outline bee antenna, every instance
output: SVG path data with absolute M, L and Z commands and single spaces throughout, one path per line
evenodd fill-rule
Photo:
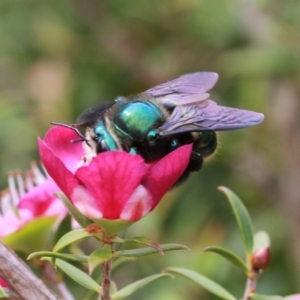
M 70 142 L 74 143 L 82 141 L 84 141 L 90 146 L 87 139 L 86 138 L 78 129 L 77 127 L 76 129 L 76 124 L 72 125 L 62 124 L 64 123 L 51 122 L 50 124 L 54 125 L 59 126 L 65 127 L 72 130 L 76 132 L 76 134 L 81 138 L 73 140 Z
M 87 140 L 80 137 L 80 138 L 72 140 L 70 141 L 73 143 L 75 143 L 85 141 L 87 144 Z

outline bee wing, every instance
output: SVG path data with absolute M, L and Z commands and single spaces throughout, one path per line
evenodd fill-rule
M 194 73 L 186 74 L 177 78 L 173 80 L 156 86 L 152 88 L 145 91 L 145 93 L 156 98 L 160 102 L 167 107 L 173 107 L 179 105 L 184 105 L 204 100 L 208 98 L 209 94 L 205 93 L 212 88 L 216 83 L 218 78 L 218 74 L 210 72 L 200 72 Z
M 218 131 L 231 130 L 243 128 L 255 125 L 260 123 L 264 120 L 264 115 L 260 113 L 217 105 L 213 100 L 206 100 L 197 104 L 177 106 L 174 110 L 168 121 L 166 122 L 157 130 L 160 136 L 166 136 L 178 133 L 209 130 Z

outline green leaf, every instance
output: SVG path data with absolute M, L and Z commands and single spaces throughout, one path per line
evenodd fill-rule
M 144 237 L 134 237 L 136 238 L 128 239 L 123 240 L 124 243 L 134 243 L 146 245 L 151 247 L 157 250 L 157 252 L 158 252 L 163 255 L 164 254 L 162 249 L 160 245 L 156 242 L 148 238 Z
M 72 219 L 70 215 L 67 215 L 60 223 L 55 233 L 54 239 L 53 240 L 53 244 L 55 245 L 61 237 L 72 230 L 72 224 L 71 226 Z
M 254 238 L 254 243 L 253 252 L 254 252 L 262 248 L 265 248 L 270 246 L 270 238 L 267 232 L 263 231 L 258 231 L 260 232 L 255 233 Z
M 146 247 L 145 248 L 137 249 L 126 250 L 118 251 L 113 254 L 114 257 L 135 257 L 147 255 L 155 253 L 161 253 L 161 252 L 154 248 Z M 190 250 L 189 248 L 184 245 L 178 244 L 162 244 L 164 245 L 160 245 L 160 249 L 163 251 L 182 250 Z
M 112 252 L 110 247 L 104 247 L 95 251 L 89 256 L 88 260 L 89 270 L 89 274 L 91 275 L 95 268 L 106 261 L 110 260 L 112 257 Z
M 182 268 L 168 268 L 163 271 L 165 272 L 169 272 L 178 274 L 191 280 L 203 288 L 212 293 L 223 299 L 228 300 L 237 300 L 237 298 L 236 298 L 221 286 L 215 282 L 208 278 L 194 271 L 188 269 Z
M 84 255 L 71 254 L 65 253 L 61 253 L 46 251 L 42 251 L 38 252 L 35 252 L 28 256 L 27 260 L 29 260 L 36 257 L 47 257 L 60 258 L 66 260 L 78 262 L 87 263 L 88 261 L 88 256 Z
M 284 297 L 275 295 L 266 295 L 256 294 L 252 294 L 251 297 L 251 299 L 258 300 L 284 300 Z
M 54 194 L 61 199 L 69 212 L 76 221 L 84 228 L 93 223 L 93 221 L 87 218 L 76 209 L 76 208 L 71 202 L 63 193 L 59 192 Z
M 111 281 L 110 292 L 110 294 L 115 294 L 118 290 L 116 283 L 113 281 Z
M 5 293 L 4 289 L 0 286 L 0 298 L 8 298 L 9 296 Z
M 113 261 L 112 271 L 114 271 L 119 268 L 119 267 L 125 263 L 135 260 L 135 258 L 133 257 L 120 257 Z
M 229 261 L 238 268 L 245 272 L 247 276 L 248 275 L 249 275 L 250 270 L 247 267 L 247 266 L 237 255 L 230 251 L 220 247 L 208 247 L 203 250 L 205 252 L 212 252 L 216 253 L 220 255 Z
M 124 237 L 126 236 L 127 229 L 124 230 L 118 233 L 117 238 L 123 241 L 124 241 Z M 122 246 L 122 243 L 114 243 L 114 249 L 115 251 L 119 251 Z
M 227 188 L 225 187 L 219 187 L 218 189 L 225 193 L 230 203 L 236 218 L 239 228 L 242 239 L 245 249 L 245 251 L 248 257 L 251 255 L 253 248 L 253 228 L 252 224 L 251 219 L 247 210 L 242 202 L 237 195 Z
M 81 270 L 75 267 L 67 262 L 60 259 L 56 259 L 56 266 L 58 267 L 66 274 L 76 282 L 82 286 L 86 288 L 94 291 L 98 293 L 100 293 L 101 289 L 101 287 L 96 281 Z
M 57 252 L 64 248 L 66 246 L 74 242 L 83 238 L 92 236 L 90 233 L 83 229 L 78 229 L 71 231 L 66 234 L 62 237 L 60 239 L 54 247 L 53 250 L 53 252 Z
M 35 251 L 39 249 L 45 249 L 50 237 L 53 233 L 53 227 L 58 218 L 54 217 L 41 217 L 33 220 L 29 222 L 23 227 L 19 230 L 10 235 L 1 238 L 1 241 L 8 246 L 16 251 L 16 250 L 21 251 L 26 253 L 30 253 Z
M 129 296 L 138 290 L 157 279 L 159 279 L 165 277 L 171 277 L 171 275 L 169 274 L 156 274 L 158 275 L 153 275 L 140 280 L 133 283 L 123 288 L 111 296 L 111 300 L 119 300 Z

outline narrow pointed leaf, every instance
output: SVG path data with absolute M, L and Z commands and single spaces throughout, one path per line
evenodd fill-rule
M 284 300 L 284 297 L 276 295 L 266 295 L 256 294 L 252 294 L 251 297 L 251 299 L 256 300 Z
M 84 255 L 70 254 L 65 253 L 61 253 L 46 251 L 41 251 L 39 252 L 35 252 L 28 256 L 27 260 L 29 260 L 36 257 L 47 257 L 60 258 L 64 260 L 86 263 L 88 262 L 88 256 Z
M 115 294 L 118 290 L 116 283 L 113 281 L 111 281 L 110 292 L 111 294 Z
M 0 286 L 0 298 L 8 298 L 9 296 L 5 293 L 4 289 Z
M 162 249 L 160 245 L 156 242 L 148 238 L 144 237 L 136 237 L 131 239 L 126 239 L 125 238 L 124 243 L 134 243 L 146 245 L 151 247 L 155 249 L 161 254 L 163 255 L 164 254 Z
M 120 232 L 119 232 L 117 237 L 121 240 L 124 241 L 124 239 L 126 235 L 127 229 L 124 230 Z M 114 242 L 114 249 L 115 251 L 119 251 L 121 249 L 122 245 L 122 243 L 120 243 L 116 242 L 115 244 Z
M 194 271 L 188 269 L 182 268 L 168 268 L 163 271 L 168 272 L 175 273 L 191 280 L 203 288 L 215 295 L 223 299 L 228 300 L 237 300 L 237 298 L 236 298 L 221 286 L 215 282 L 208 278 Z
M 114 259 L 112 269 L 114 271 L 119 268 L 119 267 L 125 263 L 135 260 L 135 258 L 133 257 L 119 257 L 121 258 L 117 258 L 115 261 Z
M 83 229 L 77 229 L 70 232 L 69 232 L 62 237 L 60 239 L 54 247 L 53 250 L 53 252 L 57 252 L 64 248 L 66 246 L 74 242 L 83 238 L 91 236 L 92 235 Z
M 66 274 L 76 282 L 82 286 L 86 288 L 94 291 L 98 293 L 100 293 L 101 289 L 101 286 L 89 276 L 81 270 L 75 267 L 67 262 L 60 259 L 56 259 L 56 265 Z
M 203 250 L 205 252 L 212 252 L 216 253 L 220 255 L 229 261 L 235 266 L 243 271 L 248 275 L 249 273 L 249 271 L 246 264 L 242 261 L 242 259 L 232 252 L 226 249 L 219 247 L 208 247 Z
M 119 251 L 115 252 L 113 256 L 116 257 L 135 257 L 147 255 L 157 253 L 161 253 L 161 252 L 154 248 L 148 247 L 144 247 L 146 248 L 136 249 L 127 250 Z M 161 250 L 163 251 L 182 250 L 190 250 L 189 248 L 184 245 L 178 244 L 162 244 L 164 245 L 160 245 Z
M 53 244 L 56 244 L 61 237 L 72 230 L 72 219 L 70 215 L 67 215 L 60 223 L 55 233 L 54 239 L 53 240 Z
M 156 274 L 158 275 L 153 275 L 140 280 L 130 284 L 117 292 L 111 296 L 111 300 L 118 300 L 123 299 L 131 295 L 138 290 L 142 288 L 155 280 L 165 277 L 171 277 L 171 275 L 169 274 Z
M 104 247 L 95 251 L 88 257 L 89 273 L 89 274 L 93 274 L 92 273 L 96 267 L 112 258 L 112 252 L 110 248 L 108 247 Z
M 263 231 L 258 231 L 260 232 L 255 233 L 254 238 L 254 243 L 253 252 L 254 252 L 262 248 L 270 247 L 270 238 L 267 232 Z
M 218 189 L 222 191 L 227 197 L 230 203 L 236 218 L 239 228 L 242 239 L 247 256 L 250 256 L 252 252 L 253 248 L 253 235 L 254 237 L 252 223 L 248 212 L 244 205 L 237 195 L 227 188 L 225 187 L 219 187 Z
M 63 202 L 69 212 L 76 221 L 84 228 L 93 223 L 93 221 L 87 218 L 76 209 L 76 208 L 70 201 L 63 193 L 56 193 L 56 194 Z

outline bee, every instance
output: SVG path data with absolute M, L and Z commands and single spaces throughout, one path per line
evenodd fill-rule
M 207 72 L 198 72 L 184 75 L 173 80 L 156 86 L 139 94 L 126 97 L 117 97 L 114 102 L 102 103 L 88 109 L 79 116 L 76 124 L 71 126 L 57 123 L 52 124 L 65 126 L 76 131 L 80 137 L 77 141 L 85 141 L 87 153 L 92 156 L 106 151 L 121 150 L 140 155 L 144 158 L 145 162 L 152 162 L 160 159 L 172 151 L 185 144 L 193 144 L 190 160 L 186 169 L 178 182 L 184 181 L 190 173 L 201 169 L 204 159 L 214 153 L 217 147 L 217 131 L 240 129 L 258 124 L 263 120 L 264 116 L 260 113 L 217 105 L 214 101 L 210 100 L 207 92 L 214 86 L 218 78 L 217 73 Z M 85 136 L 78 130 L 79 126 L 85 128 Z

